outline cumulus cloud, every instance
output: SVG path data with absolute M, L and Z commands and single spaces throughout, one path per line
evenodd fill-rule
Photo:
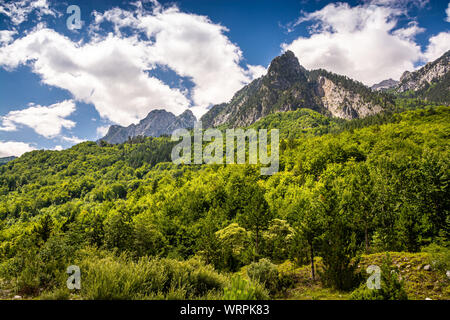
M 0 157 L 16 156 L 20 156 L 25 153 L 37 149 L 31 145 L 27 143 L 22 142 L 10 141 L 0 141 Z
M 311 69 L 323 68 L 358 80 L 368 85 L 374 84 L 388 78 L 399 79 L 404 71 L 414 69 L 414 64 L 422 58 L 421 48 L 414 42 L 414 36 L 424 30 L 414 22 L 403 28 L 397 28 L 397 18 L 405 13 L 402 8 L 383 5 L 365 4 L 352 7 L 346 3 L 328 4 L 319 11 L 304 14 L 296 23 L 313 22 L 314 24 L 309 37 L 300 37 L 290 43 L 284 43 L 281 48 L 293 51 L 305 67 Z M 382 1 L 386 5 L 390 1 Z
M 409 7 L 414 6 L 421 8 L 425 7 L 429 2 L 429 0 L 367 0 L 364 2 L 371 4 L 388 6 L 390 7 L 405 8 Z
M 41 76 L 43 83 L 65 89 L 72 93 L 76 100 L 93 104 L 101 116 L 123 125 L 128 125 L 141 119 L 152 109 L 164 107 L 169 111 L 180 113 L 189 105 L 188 99 L 177 89 L 172 89 L 161 81 L 148 75 L 145 71 L 148 67 L 148 51 L 145 44 L 134 38 L 120 38 L 110 35 L 101 40 L 94 40 L 83 45 L 74 42 L 53 30 L 45 28 L 39 28 L 24 37 L 15 41 L 11 44 L 0 49 L 0 64 L 7 68 L 12 69 L 21 64 L 29 63 L 32 67 L 33 71 Z
M 429 39 L 429 43 L 424 54 L 424 57 L 427 62 L 436 60 L 449 50 L 450 50 L 450 32 L 442 32 L 434 36 Z M 445 21 L 450 22 L 450 1 L 446 10 L 447 17 Z
M 70 143 L 75 144 L 81 143 L 86 141 L 88 140 L 83 139 L 73 136 L 70 137 L 64 136 L 61 137 L 62 140 Z
M 0 44 L 6 44 L 10 43 L 13 39 L 13 36 L 18 32 L 14 30 L 0 30 Z
M 102 117 L 124 126 L 136 123 L 154 109 L 165 109 L 177 115 L 190 107 L 194 107 L 198 115 L 211 105 L 228 101 L 237 90 L 261 74 L 262 67 L 256 66 L 241 67 L 242 53 L 238 46 L 232 43 L 225 34 L 227 29 L 204 16 L 183 13 L 176 7 L 164 8 L 154 1 L 151 9 L 144 9 L 141 3 L 137 3 L 135 12 L 117 8 L 101 13 L 95 12 L 95 21 L 90 31 L 90 38 L 77 43 L 53 30 L 40 25 L 21 38 L 0 47 L 0 65 L 11 71 L 21 65 L 29 65 L 36 74 L 40 75 L 43 83 L 67 90 L 72 94 L 75 100 L 93 104 Z M 182 77 L 186 77 L 194 84 L 190 92 L 186 89 L 172 88 L 156 77 L 153 72 L 158 67 L 169 68 Z M 104 22 L 112 23 L 114 32 L 110 32 L 105 35 Z M 127 32 L 123 33 L 123 28 L 127 28 Z
M 429 44 L 424 54 L 424 56 L 428 62 L 433 61 L 437 59 L 450 49 L 450 32 L 442 32 L 437 35 L 430 38 L 429 40 Z
M 104 137 L 107 133 L 109 129 L 109 126 L 101 126 L 96 129 L 98 139 L 99 138 L 100 138 Z
M 96 28 L 105 21 L 113 23 L 116 33 L 120 35 L 123 28 L 129 28 L 145 34 L 148 39 L 152 39 L 152 43 L 148 46 L 150 63 L 166 66 L 175 71 L 178 75 L 190 78 L 195 85 L 191 93 L 194 105 L 204 107 L 209 105 L 228 101 L 236 91 L 259 75 L 261 71 L 262 66 L 247 66 L 248 70 L 243 69 L 239 64 L 242 59 L 242 53 L 239 47 L 230 41 L 225 34 L 229 29 L 221 25 L 213 23 L 208 17 L 181 12 L 177 7 L 164 8 L 156 2 L 151 10 L 146 10 L 140 5 L 136 11 L 132 12 L 117 8 L 107 11 L 103 14 L 95 13 Z
M 267 68 L 264 67 L 259 65 L 247 65 L 249 77 L 253 80 L 259 78 L 267 73 Z
M 14 25 L 19 25 L 27 20 L 28 16 L 32 13 L 35 12 L 39 21 L 44 15 L 56 16 L 56 11 L 50 8 L 47 0 L 21 0 L 19 1 L 9 1 L 0 3 L 0 14 L 6 15 Z
M 66 118 L 76 110 L 75 103 L 71 100 L 66 100 L 49 106 L 45 106 L 30 104 L 28 108 L 21 110 L 10 111 L 9 113 L 4 116 L 0 117 L 1 123 L 0 130 L 5 131 L 17 131 L 17 125 L 24 125 L 30 127 L 37 133 L 47 138 L 51 138 L 56 136 L 61 133 L 62 128 L 72 129 L 76 124 L 76 123 Z
M 450 3 L 449 1 L 448 8 L 446 10 L 447 18 L 446 16 L 446 21 L 449 22 L 450 22 Z

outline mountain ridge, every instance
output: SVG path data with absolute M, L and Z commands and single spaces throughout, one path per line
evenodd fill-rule
M 401 77 L 400 82 L 394 91 L 399 95 L 414 98 L 421 98 L 427 100 L 443 103 L 450 104 L 450 49 L 440 57 L 417 70 L 412 72 L 405 71 Z
M 108 133 L 99 141 L 104 141 L 113 144 L 122 143 L 126 141 L 130 138 L 133 138 L 137 136 L 148 136 L 157 137 L 170 134 L 177 129 L 188 129 L 193 128 L 194 124 L 197 120 L 192 111 L 188 109 L 178 116 L 175 116 L 174 114 L 163 109 L 151 110 L 148 115 L 137 124 L 131 124 L 130 126 L 126 127 L 115 125 L 110 126 Z
M 224 124 L 237 127 L 250 125 L 263 117 L 275 112 L 292 111 L 302 108 L 309 108 L 327 115 L 348 119 L 362 117 L 380 112 L 385 103 L 380 93 L 374 92 L 362 84 L 349 78 L 323 70 L 315 70 L 309 71 L 300 64 L 294 53 L 288 50 L 280 56 L 273 59 L 269 67 L 267 74 L 253 81 L 235 93 L 230 102 L 213 106 L 201 119 L 205 127 L 214 127 Z

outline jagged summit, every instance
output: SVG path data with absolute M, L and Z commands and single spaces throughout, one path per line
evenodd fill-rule
M 269 67 L 268 72 L 266 77 L 270 79 L 273 86 L 278 88 L 283 89 L 287 88 L 291 83 L 297 81 L 306 80 L 307 70 L 302 66 L 300 64 L 297 58 L 292 51 L 287 50 L 284 54 L 280 56 L 275 58 L 271 63 Z
M 268 114 L 283 111 L 291 111 L 300 108 L 309 108 L 333 116 L 350 119 L 380 112 L 382 108 L 378 103 L 379 99 L 378 93 L 373 92 L 368 88 L 350 79 L 321 70 L 309 71 L 302 67 L 293 51 L 287 51 L 280 56 L 273 59 L 269 67 L 267 74 L 244 87 L 235 94 L 230 102 L 214 106 L 201 119 L 205 127 L 212 127 L 226 124 L 235 127 L 250 125 Z
M 110 127 L 105 137 L 100 139 L 113 144 L 126 142 L 129 137 L 144 136 L 150 136 L 157 137 L 163 135 L 171 134 L 174 130 L 182 128 L 193 128 L 196 119 L 191 110 L 188 109 L 178 116 L 175 115 L 163 109 L 156 109 L 158 110 L 153 110 L 143 119 L 136 125 L 132 124 L 126 128 L 118 125 L 114 125 Z
M 372 90 L 379 91 L 387 90 L 396 87 L 399 83 L 400 82 L 392 79 L 386 79 L 388 80 L 384 80 L 372 86 L 371 87 Z
M 439 58 L 427 64 L 421 68 L 413 72 L 407 71 L 404 72 L 396 89 L 398 93 L 403 94 L 408 93 L 409 96 L 422 98 L 423 99 L 450 104 L 450 50 Z

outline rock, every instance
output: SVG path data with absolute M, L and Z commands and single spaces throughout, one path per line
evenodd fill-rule
M 249 125 L 270 114 L 278 112 L 294 111 L 300 108 L 306 108 L 339 118 L 348 119 L 361 118 L 381 112 L 384 106 L 377 94 L 367 87 L 346 77 L 334 74 L 324 70 L 318 70 L 308 71 L 302 66 L 293 52 L 287 51 L 282 55 L 277 57 L 271 62 L 267 74 L 253 81 L 238 91 L 228 103 L 213 106 L 201 119 L 204 128 L 215 127 L 225 124 L 235 128 Z
M 450 270 L 449 270 L 447 272 L 446 270 L 446 275 L 450 280 Z
M 388 89 L 396 87 L 399 83 L 400 82 L 392 79 L 387 79 L 389 80 L 384 80 L 379 83 L 372 86 L 371 89 L 377 91 L 384 91 Z
M 431 267 L 428 263 L 428 265 L 426 265 L 422 268 L 426 271 L 431 271 Z
M 427 298 L 424 300 L 433 300 L 431 298 Z
M 114 125 L 110 127 L 106 136 L 100 139 L 112 144 L 123 143 L 127 141 L 129 137 L 145 136 L 158 137 L 165 134 L 170 135 L 175 129 L 193 129 L 196 119 L 191 110 L 188 109 L 178 116 L 176 116 L 170 112 L 160 109 L 158 110 L 153 110 L 143 119 L 137 124 L 132 124 L 126 128 L 118 125 Z
M 445 54 L 436 60 L 413 72 L 406 71 L 400 78 L 400 82 L 397 86 L 396 91 L 400 93 L 408 91 L 417 91 L 427 87 L 432 83 L 436 83 L 438 81 L 443 81 L 446 76 L 450 70 L 450 51 L 447 51 Z
M 419 265 L 417 268 L 418 271 L 422 269 L 422 265 Z
M 21 300 L 22 298 L 23 297 L 19 295 L 15 295 L 13 298 L 13 300 Z

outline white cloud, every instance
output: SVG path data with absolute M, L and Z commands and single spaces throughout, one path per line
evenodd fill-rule
M 424 54 L 424 56 L 427 62 L 433 61 L 437 59 L 450 49 L 450 32 L 442 32 L 437 35 L 430 38 L 429 40 L 429 44 Z
M 0 65 L 9 70 L 15 69 L 20 65 L 29 64 L 32 68 L 33 72 L 41 76 L 43 83 L 67 90 L 72 94 L 75 100 L 93 104 L 102 117 L 124 126 L 136 123 L 154 109 L 165 109 L 177 115 L 193 105 L 197 111 L 204 112 L 209 105 L 228 101 L 236 91 L 260 73 L 262 67 L 250 66 L 246 69 L 241 67 L 242 54 L 239 48 L 229 40 L 225 34 L 228 30 L 221 25 L 215 24 L 206 17 L 181 12 L 175 7 L 164 9 L 155 1 L 151 10 L 146 10 L 138 2 L 136 12 L 126 11 L 118 8 L 107 11 L 103 14 L 95 13 L 95 22 L 91 30 L 91 39 L 76 43 L 55 31 L 40 25 L 23 37 L 0 47 Z M 185 89 L 172 88 L 154 76 L 151 72 L 159 66 L 168 67 L 180 76 L 189 78 L 194 85 L 190 93 Z M 103 36 L 102 21 L 109 21 L 113 23 L 115 31 Z M 122 33 L 122 27 L 131 27 L 132 35 Z
M 208 113 L 209 108 L 204 106 L 194 106 L 196 107 L 191 107 L 190 109 L 198 121 L 207 111 Z
M 450 22 L 450 3 L 449 1 L 448 8 L 446 10 L 447 18 L 446 16 L 446 21 L 449 22 Z
M 95 14 L 96 22 L 98 27 L 103 21 L 113 22 L 117 35 L 125 27 L 130 27 L 138 32 L 144 33 L 153 42 L 148 47 L 148 58 L 151 63 L 167 66 L 181 76 L 190 78 L 195 85 L 192 94 L 194 106 L 206 107 L 211 104 L 219 103 L 228 101 L 236 91 L 253 79 L 251 70 L 259 67 L 248 66 L 249 71 L 242 68 L 239 64 L 242 59 L 242 53 L 238 46 L 231 42 L 225 34 L 228 30 L 223 26 L 213 23 L 208 17 L 180 12 L 178 8 L 174 7 L 164 9 L 157 3 L 151 11 L 145 10 L 140 6 L 136 12 L 131 12 L 116 8 L 108 11 L 103 14 Z
M 414 41 L 416 35 L 425 31 L 425 29 L 420 27 L 419 26 L 417 22 L 418 21 L 411 21 L 406 28 L 404 28 L 398 29 L 393 32 L 393 35 L 405 40 Z
M 35 12 L 39 21 L 43 17 L 41 16 L 47 15 L 56 16 L 56 11 L 50 8 L 47 0 L 21 0 L 19 1 L 14 1 L 4 2 L 0 3 L 0 14 L 6 15 L 11 21 L 14 25 L 19 25 L 27 20 L 29 15 L 33 12 Z
M 402 8 L 406 8 L 410 6 L 415 6 L 421 8 L 425 7 L 425 5 L 429 3 L 429 0 L 366 0 L 365 2 L 370 4 L 381 5 L 392 7 Z
M 44 83 L 68 90 L 79 101 L 93 104 L 101 116 L 123 125 L 128 125 L 141 119 L 152 109 L 164 107 L 169 111 L 180 114 L 189 104 L 188 99 L 177 89 L 172 89 L 156 78 L 148 76 L 145 71 L 150 68 L 147 61 L 148 51 L 145 44 L 134 38 L 119 38 L 111 35 L 101 40 L 95 40 L 84 45 L 75 43 L 51 29 L 39 28 L 24 37 L 15 41 L 11 44 L 0 49 L 0 63 L 11 70 L 21 64 L 30 63 L 34 72 L 40 75 Z
M 311 35 L 307 37 L 300 37 L 292 42 L 283 44 L 282 48 L 286 50 L 292 50 L 306 68 L 311 69 L 323 68 L 341 74 L 345 75 L 369 85 L 376 83 L 388 78 L 399 79 L 404 71 L 414 69 L 414 63 L 419 61 L 422 57 L 421 48 L 413 41 L 416 34 L 423 31 L 415 22 L 411 22 L 407 27 L 395 29 L 397 25 L 397 18 L 404 14 L 404 10 L 399 8 L 372 4 L 356 6 L 352 7 L 345 3 L 330 4 L 318 11 L 304 15 L 298 20 L 297 24 L 309 21 L 316 22 Z
M 97 133 L 97 137 L 100 138 L 104 137 L 107 133 L 109 129 L 109 126 L 102 126 L 98 127 L 96 131 Z
M 66 100 L 49 106 L 45 106 L 30 104 L 27 109 L 11 111 L 4 116 L 0 117 L 2 124 L 0 130 L 5 131 L 17 131 L 17 125 L 25 125 L 35 130 L 35 132 L 45 137 L 50 138 L 54 137 L 61 133 L 62 128 L 72 129 L 76 124 L 76 123 L 65 118 L 74 112 L 76 107 L 72 100 Z
M 13 39 L 13 36 L 18 32 L 14 30 L 0 30 L 0 44 L 6 44 L 10 43 Z
M 52 149 L 55 151 L 59 151 L 63 150 L 63 147 L 61 145 L 57 145 Z
M 81 143 L 87 141 L 87 140 L 79 138 L 74 136 L 70 137 L 63 136 L 60 138 L 64 141 L 69 142 L 75 144 Z
M 23 153 L 35 150 L 35 148 L 29 144 L 23 142 L 9 141 L 0 141 L 0 157 L 17 156 L 21 156 Z
M 247 65 L 248 70 L 248 74 L 251 79 L 256 79 L 266 74 L 267 72 L 267 68 L 264 67 L 259 65 L 255 66 L 251 65 Z

